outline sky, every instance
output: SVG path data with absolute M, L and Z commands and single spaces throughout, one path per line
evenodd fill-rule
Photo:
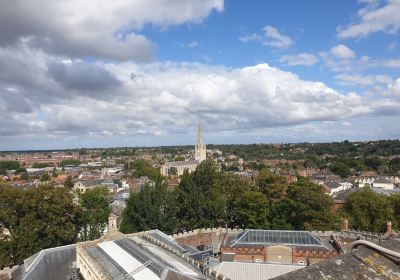
M 92 0 L 0 0 L 0 150 L 55 149 L 93 147 L 121 147 L 195 144 L 198 122 L 202 123 L 205 144 L 356 141 L 400 138 L 400 0 L 310 0 L 296 1 L 288 0 L 248 1 L 226 0 L 120 0 L 113 1 Z

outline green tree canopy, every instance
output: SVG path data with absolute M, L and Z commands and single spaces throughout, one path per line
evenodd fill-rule
M 397 205 L 397 196 L 393 198 L 393 204 L 391 204 L 389 198 L 389 197 L 375 192 L 369 188 L 365 187 L 350 195 L 345 202 L 345 205 L 343 210 L 346 217 L 348 217 L 350 225 L 353 229 L 375 232 L 384 232 L 386 228 L 386 222 L 389 220 L 395 222 L 394 218 L 393 205 Z
M 88 190 L 80 195 L 80 205 L 82 209 L 81 216 L 82 231 L 80 237 L 81 241 L 91 240 L 99 238 L 102 234 L 108 222 L 108 217 L 110 212 L 110 208 L 107 201 L 107 195 L 110 193 L 106 187 L 96 187 L 96 188 Z
M 0 266 L 19 264 L 26 258 L 39 251 L 46 248 L 70 244 L 76 242 L 78 229 L 77 224 L 77 208 L 73 201 L 71 194 L 65 189 L 46 186 L 30 189 L 26 191 L 18 190 L 4 184 L 0 184 L 0 224 L 10 232 L 10 239 L 4 239 L 0 238 Z

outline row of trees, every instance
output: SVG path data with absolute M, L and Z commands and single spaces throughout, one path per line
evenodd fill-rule
M 27 190 L 21 190 L 13 188 L 4 183 L 0 182 L 0 267 L 23 263 L 24 259 L 41 250 L 46 248 L 70 244 L 79 241 L 95 239 L 100 237 L 107 223 L 110 210 L 106 198 L 108 190 L 100 188 L 88 191 L 78 197 L 79 204 L 74 203 L 74 196 L 69 189 L 44 186 Z
M 336 215 L 332 213 L 333 200 L 325 194 L 322 187 L 302 178 L 297 182 L 289 184 L 284 177 L 273 174 L 264 168 L 255 184 L 248 183 L 235 175 L 218 170 L 212 161 L 205 161 L 191 174 L 186 173 L 182 176 L 180 184 L 175 190 L 169 191 L 165 185 L 159 180 L 154 186 L 145 186 L 140 192 L 131 194 L 122 218 L 121 231 L 126 233 L 157 228 L 169 233 L 205 227 L 215 227 L 222 226 L 267 229 L 315 229 L 324 230 L 336 228 L 340 224 Z

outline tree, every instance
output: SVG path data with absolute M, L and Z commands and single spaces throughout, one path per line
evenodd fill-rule
M 81 230 L 80 240 L 84 241 L 89 240 L 100 238 L 104 230 L 107 225 L 110 209 L 107 201 L 108 189 L 104 187 L 97 187 L 93 189 L 88 190 L 84 193 L 80 194 L 80 205 L 82 208 L 81 217 L 82 232 Z
M 65 167 L 67 165 L 72 165 L 76 166 L 80 164 L 80 161 L 75 159 L 65 159 L 60 162 L 60 166 Z
M 0 223 L 2 227 L 10 232 L 10 238 L 6 239 L 0 238 L 0 266 L 5 266 L 17 264 L 21 264 L 24 259 L 41 250 L 46 248 L 60 246 L 75 243 L 76 241 L 78 229 L 77 224 L 77 208 L 73 201 L 72 197 L 68 191 L 62 188 L 55 188 L 47 186 L 42 186 L 24 191 L 12 188 L 4 184 L 0 184 Z
M 181 156 L 176 156 L 174 160 L 177 161 L 185 161 L 185 157 Z
M 138 160 L 134 162 L 133 166 L 134 170 L 133 175 L 136 179 L 142 176 L 148 176 L 151 180 L 156 181 L 160 180 L 161 176 L 160 171 L 158 168 L 154 168 L 149 161 L 145 160 Z
M 64 182 L 63 184 L 65 188 L 70 189 L 72 189 L 74 187 L 74 183 L 72 182 L 72 178 L 71 176 L 67 176 L 67 177 Z
M 0 175 L 5 175 L 7 170 L 17 170 L 20 166 L 19 162 L 17 161 L 7 161 L 1 160 L 0 163 Z
M 27 172 L 25 172 L 21 174 L 20 177 L 22 180 L 28 180 L 29 178 L 29 174 L 28 176 Z
M 369 188 L 362 188 L 351 195 L 346 199 L 343 211 L 345 216 L 347 217 L 352 228 L 360 230 L 375 232 L 384 232 L 386 228 L 385 225 L 388 220 L 394 221 L 393 204 L 397 205 L 397 197 L 394 197 L 391 204 L 389 198 L 384 195 L 375 192 Z
M 217 227 L 226 223 L 226 200 L 222 193 L 222 173 L 218 171 L 213 161 L 208 160 L 201 163 L 191 175 L 186 171 L 183 175 L 180 183 L 177 189 L 177 200 L 180 207 L 178 214 L 178 218 L 181 222 L 181 229 L 189 230 L 206 227 Z
M 170 175 L 177 175 L 177 171 L 178 172 L 176 167 L 170 167 L 168 173 Z
M 121 232 L 128 233 L 153 229 L 158 229 L 168 233 L 176 232 L 178 225 L 178 221 L 176 217 L 178 207 L 176 203 L 176 193 L 169 191 L 165 185 L 159 182 L 157 182 L 155 186 L 145 185 L 138 193 L 132 192 L 127 202 L 127 205 L 123 213 L 120 228 Z
M 284 198 L 286 194 L 288 187 L 288 182 L 286 178 L 272 173 L 269 169 L 265 169 L 261 171 L 256 183 L 258 190 L 262 192 L 266 197 L 268 199 L 269 207 L 272 208 L 274 203 Z
M 298 181 L 291 184 L 288 189 L 287 199 L 284 206 L 288 208 L 287 215 L 290 219 L 290 223 L 295 229 L 312 230 L 329 230 L 334 229 L 337 225 L 338 221 L 336 215 L 332 212 L 334 203 L 332 198 L 326 194 L 322 186 L 316 184 L 310 181 L 308 178 L 300 177 Z
M 32 164 L 32 168 L 43 168 L 47 167 L 52 166 L 51 164 L 47 163 L 40 163 L 36 162 Z
M 40 177 L 40 181 L 43 182 L 49 181 L 50 179 L 50 177 L 48 173 L 43 173 Z
M 247 190 L 243 192 L 241 196 L 237 197 L 234 202 L 235 211 L 235 215 L 234 219 L 235 225 L 242 228 L 263 229 L 268 229 L 270 225 L 268 219 L 269 215 L 269 211 L 268 202 L 265 196 L 261 192 Z
M 342 162 L 338 161 L 339 162 L 335 162 L 330 166 L 330 170 L 337 175 L 338 175 L 343 178 L 346 178 L 351 174 L 350 167 L 346 164 Z

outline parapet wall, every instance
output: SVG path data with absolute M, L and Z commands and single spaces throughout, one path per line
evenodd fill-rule
M 170 236 L 175 239 L 191 236 L 200 234 L 209 233 L 221 234 L 232 233 L 239 233 L 245 231 L 245 229 L 240 229 L 236 228 L 232 229 L 227 228 L 223 228 L 219 227 L 221 228 L 207 228 L 197 229 L 190 231 L 184 231 L 184 232 L 171 235 Z

